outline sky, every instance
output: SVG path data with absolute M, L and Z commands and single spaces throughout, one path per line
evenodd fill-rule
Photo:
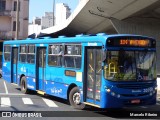
M 54 0 L 30 0 L 29 3 L 29 21 L 31 24 L 33 17 L 40 17 L 44 16 L 44 13 L 47 12 L 53 12 L 53 2 Z M 71 12 L 73 12 L 76 7 L 77 7 L 79 0 L 55 0 L 55 4 L 56 3 L 67 3 L 70 8 L 71 8 Z

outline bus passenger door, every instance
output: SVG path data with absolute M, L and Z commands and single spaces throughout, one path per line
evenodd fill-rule
M 17 68 L 18 54 L 18 47 L 13 47 L 12 50 L 11 65 L 11 83 L 13 83 L 17 84 L 17 78 L 18 74 L 16 73 L 18 73 Z
M 102 51 L 101 53 L 102 49 L 101 47 L 95 47 L 91 48 L 91 47 L 86 49 L 85 60 L 86 61 L 85 64 L 85 79 L 84 83 L 85 99 L 86 97 L 85 101 L 90 103 L 92 104 L 99 105 L 100 103 L 100 94 L 101 80 L 102 64 L 101 66 L 102 62 L 101 57 Z
M 39 90 L 43 91 L 44 89 L 45 75 L 46 61 L 46 48 L 44 47 L 37 47 L 36 63 L 36 89 Z

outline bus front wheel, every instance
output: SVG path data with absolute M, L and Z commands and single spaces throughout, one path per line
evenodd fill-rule
M 26 78 L 24 75 L 21 79 L 21 91 L 25 94 L 26 94 L 30 91 L 27 89 L 27 85 Z
M 80 92 L 78 88 L 79 87 L 75 87 L 70 91 L 69 96 L 69 101 L 72 106 L 77 109 L 84 109 L 85 108 L 85 104 L 81 103 L 80 100 L 81 99 L 80 96 Z

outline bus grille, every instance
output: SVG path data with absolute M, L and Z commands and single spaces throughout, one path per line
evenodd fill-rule
M 118 84 L 117 86 L 118 88 L 131 89 L 141 89 L 146 88 L 153 87 L 154 84 L 152 83 L 146 83 L 140 84 L 136 83 L 138 84 Z

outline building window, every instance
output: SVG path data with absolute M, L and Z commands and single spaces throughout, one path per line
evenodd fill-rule
M 13 31 L 16 31 L 16 21 L 13 21 Z M 18 30 L 20 31 L 20 21 L 19 24 L 19 28 L 18 26 L 19 29 Z
M 16 21 L 13 21 L 13 31 L 16 31 Z
M 17 11 L 17 1 L 14 1 L 14 6 L 13 10 L 16 11 Z M 19 12 L 20 10 L 20 1 L 19 3 Z
M 5 45 L 4 48 L 4 57 L 5 61 L 10 61 L 11 48 L 9 45 Z
M 6 7 L 6 1 L 0 1 L 0 11 L 4 11 Z
M 61 66 L 62 64 L 62 59 L 63 49 L 62 45 L 49 45 L 49 49 L 48 52 L 49 50 L 48 59 L 48 65 L 53 66 Z
M 27 46 L 25 45 L 21 45 L 20 48 L 19 61 L 22 62 L 26 62 L 27 52 Z
M 32 64 L 35 63 L 35 45 L 28 45 L 28 49 L 27 58 L 27 62 Z
M 70 68 L 79 68 L 77 69 L 81 68 L 81 45 L 67 45 L 65 46 L 65 50 L 64 61 L 65 67 Z

